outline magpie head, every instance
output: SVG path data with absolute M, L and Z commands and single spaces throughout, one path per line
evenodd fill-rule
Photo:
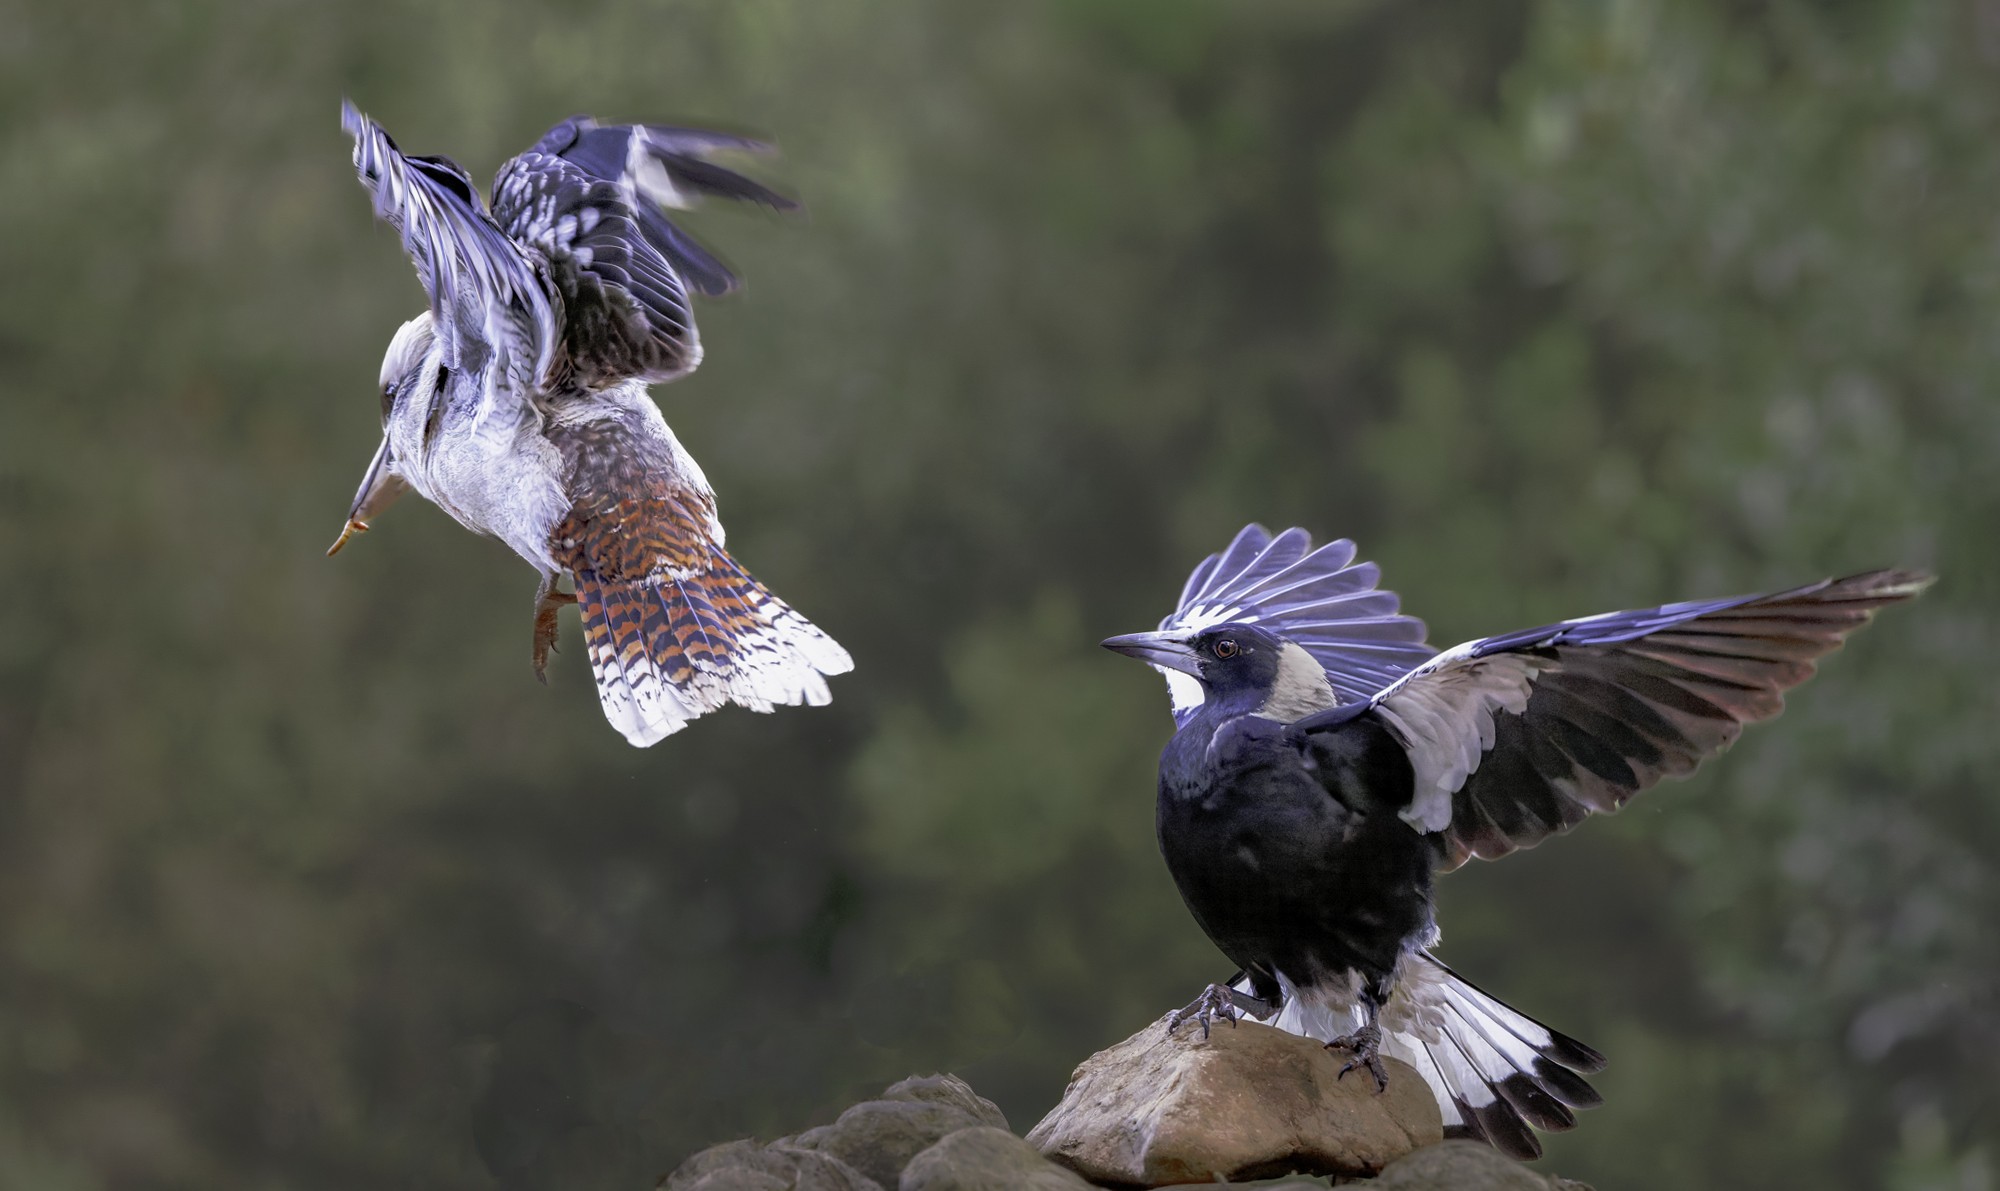
M 1200 629 L 1131 634 L 1107 639 L 1102 643 L 1106 648 L 1149 663 L 1167 675 L 1178 712 L 1208 703 L 1288 721 L 1333 706 L 1336 701 L 1323 669 L 1303 648 L 1265 629 L 1246 623 L 1228 623 Z

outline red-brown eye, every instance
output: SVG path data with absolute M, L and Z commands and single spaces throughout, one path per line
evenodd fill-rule
M 1220 659 L 1229 659 L 1238 653 L 1237 643 L 1232 639 L 1222 639 L 1215 642 L 1212 648 L 1214 655 Z

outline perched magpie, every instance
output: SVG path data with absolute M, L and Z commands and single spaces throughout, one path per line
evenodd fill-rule
M 714 496 L 700 468 L 669 429 L 646 387 L 692 372 L 703 357 L 690 294 L 721 295 L 737 285 L 732 273 L 664 215 L 710 194 L 788 209 L 794 202 L 707 159 L 718 150 L 766 150 L 759 142 L 692 129 L 566 119 L 498 171 L 489 212 L 465 171 L 445 157 L 405 155 L 379 126 L 346 104 L 342 125 L 354 139 L 354 162 L 380 216 L 399 230 L 431 304 L 392 337 L 380 374 L 383 438 L 330 555 L 411 487 L 473 531 L 497 536 L 539 571 L 531 662 L 542 677 L 563 604 L 577 603 L 604 714 L 632 744 L 645 747 L 729 702 L 757 710 L 830 700 L 825 677 L 852 669 L 844 649 L 760 584 L 726 552 Z M 556 589 L 566 572 L 575 590 Z
M 1240 972 L 1169 1018 L 1169 1027 L 1246 1012 L 1339 1049 L 1386 1088 L 1383 1053 L 1410 1063 L 1434 1090 L 1449 1135 L 1480 1138 L 1521 1159 L 1541 1154 L 1532 1127 L 1562 1131 L 1601 1098 L 1581 1076 L 1603 1067 L 1600 1054 L 1491 998 L 1428 954 L 1440 936 L 1434 920 L 1433 873 L 1531 846 L 1598 811 L 1609 812 L 1663 777 L 1684 775 L 1734 741 L 1744 724 L 1778 715 L 1783 695 L 1880 606 L 1916 596 L 1931 580 L 1916 571 L 1876 571 L 1779 592 L 1586 617 L 1431 651 L 1421 622 L 1405 615 L 1346 539 L 1316 548 L 1301 528 L 1275 536 L 1254 523 L 1196 569 L 1160 631 L 1108 638 L 1105 647 L 1149 662 L 1167 677 L 1178 729 L 1161 756 L 1156 825 L 1160 850 L 1191 914 Z

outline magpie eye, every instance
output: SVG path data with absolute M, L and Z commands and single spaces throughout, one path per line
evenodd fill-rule
M 1212 647 L 1213 654 L 1220 659 L 1229 659 L 1238 653 L 1237 643 L 1232 639 L 1222 639 L 1215 642 Z

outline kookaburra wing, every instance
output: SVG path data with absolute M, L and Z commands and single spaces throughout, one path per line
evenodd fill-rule
M 1684 775 L 1735 740 L 1744 724 L 1778 715 L 1783 695 L 1881 606 L 1917 595 L 1931 580 L 1915 571 L 1877 571 L 1776 593 L 1605 614 L 1467 643 L 1434 656 L 1345 541 L 1315 552 L 1299 529 L 1273 537 L 1254 525 L 1194 574 L 1178 612 L 1159 631 L 1109 639 L 1105 645 L 1170 672 L 1179 729 L 1162 753 L 1157 820 L 1161 851 L 1191 913 L 1241 972 L 1182 1011 L 1206 1019 L 1242 1008 L 1353 1053 L 1352 1063 L 1384 1080 L 1383 1053 L 1410 1063 L 1433 1089 L 1450 1135 L 1482 1138 L 1522 1158 L 1541 1153 L 1532 1129 L 1564 1130 L 1599 1097 L 1582 1076 L 1603 1066 L 1600 1055 L 1481 992 L 1428 955 L 1436 940 L 1432 876 L 1473 856 L 1497 857 L 1572 827 L 1593 811 L 1610 811 L 1662 777 Z
M 531 660 L 541 676 L 561 605 L 577 601 L 606 717 L 635 745 L 647 745 L 729 702 L 759 710 L 829 700 L 825 677 L 852 669 L 846 651 L 751 577 L 727 552 L 709 483 L 667 426 L 645 386 L 690 373 L 702 358 L 689 292 L 720 295 L 736 284 L 727 269 L 670 223 L 661 209 L 715 194 L 788 209 L 791 201 L 707 159 L 714 150 L 762 150 L 758 143 L 717 133 L 643 125 L 601 126 L 583 116 L 564 121 L 499 171 L 490 213 L 463 170 L 446 158 L 404 155 L 378 126 L 347 104 L 342 125 L 355 139 L 354 163 L 379 215 L 398 229 L 431 303 L 392 338 L 381 372 L 383 437 L 334 551 L 405 490 L 413 488 L 468 528 L 499 537 L 540 571 Z M 575 591 L 555 587 L 567 571 Z

